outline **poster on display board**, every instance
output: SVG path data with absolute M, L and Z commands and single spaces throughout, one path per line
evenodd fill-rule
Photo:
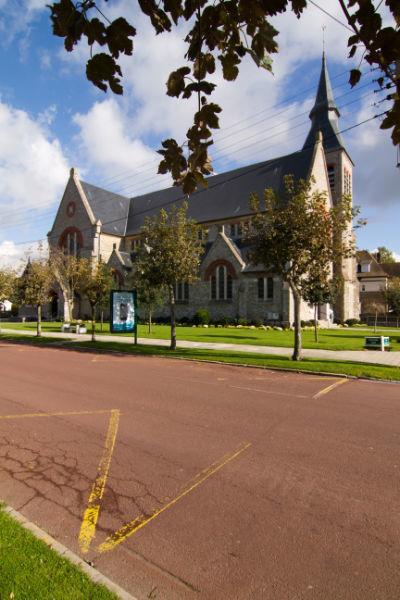
M 125 291 L 119 290 L 112 290 L 110 296 L 110 333 L 135 332 L 137 323 L 136 304 L 136 290 Z

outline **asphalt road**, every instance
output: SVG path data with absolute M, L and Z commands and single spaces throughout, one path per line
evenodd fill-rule
M 0 344 L 0 497 L 140 599 L 174 600 L 184 598 L 294 600 L 398 600 L 400 596 L 400 384 L 376 383 L 144 357 L 120 357 L 16 345 Z

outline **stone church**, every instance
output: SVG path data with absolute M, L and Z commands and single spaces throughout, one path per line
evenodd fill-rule
M 264 188 L 282 189 L 284 175 L 291 174 L 298 179 L 315 178 L 315 188 L 326 192 L 330 202 L 334 203 L 344 194 L 351 194 L 353 164 L 339 132 L 338 120 L 340 115 L 334 100 L 324 54 L 315 103 L 310 113 L 311 127 L 302 149 L 291 154 L 244 167 L 210 177 L 208 188 L 199 190 L 190 196 L 188 215 L 200 224 L 204 250 L 198 281 L 190 285 L 181 282 L 176 285 L 177 319 L 191 318 L 198 309 L 207 309 L 212 319 L 224 318 L 287 324 L 293 322 L 293 300 L 289 289 L 276 274 L 250 262 L 248 256 L 249 249 L 242 237 L 242 224 L 250 215 L 249 200 L 251 193 L 256 192 L 261 198 Z M 146 217 L 157 214 L 161 208 L 181 204 L 184 199 L 180 188 L 174 187 L 131 198 L 116 194 L 80 180 L 75 169 L 71 169 L 70 176 L 51 230 L 48 235 L 49 245 L 63 248 L 66 252 L 102 260 L 112 266 L 121 283 L 125 274 L 134 269 L 135 256 L 140 240 L 140 230 Z M 328 305 L 320 307 L 320 320 L 359 318 L 359 299 L 355 260 L 348 259 L 334 268 L 341 270 L 344 279 L 343 290 L 333 310 Z M 55 295 L 52 305 L 53 316 L 63 316 L 63 299 Z M 303 304 L 301 318 L 306 320 L 313 319 L 313 308 Z M 85 317 L 84 304 L 77 300 L 75 317 Z M 168 308 L 160 308 L 160 314 L 168 314 Z

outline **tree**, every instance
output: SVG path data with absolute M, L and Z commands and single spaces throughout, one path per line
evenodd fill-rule
M 338 279 L 331 279 L 327 270 L 321 269 L 322 270 L 315 269 L 309 273 L 305 279 L 304 292 L 304 300 L 314 306 L 314 337 L 316 342 L 318 342 L 318 307 L 323 304 L 332 303 L 336 297 L 340 283 Z
M 138 296 L 138 304 L 140 307 L 144 307 L 147 313 L 148 321 L 148 333 L 151 334 L 152 330 L 152 317 L 156 308 L 165 302 L 165 290 L 160 286 L 149 285 L 148 281 L 139 275 L 134 284 L 136 288 Z
M 371 310 L 374 314 L 374 333 L 378 332 L 377 331 L 377 328 L 378 314 L 382 309 L 382 305 L 375 301 L 372 301 L 368 306 L 368 310 Z
M 64 321 L 69 323 L 72 319 L 76 292 L 78 291 L 81 281 L 82 274 L 85 264 L 81 258 L 71 255 L 67 255 L 60 249 L 52 248 L 50 254 L 50 267 L 53 275 L 60 287 L 63 294 L 64 302 Z
M 392 312 L 395 316 L 400 317 L 400 277 L 395 277 L 389 281 L 385 293 L 385 297 L 388 307 L 389 311 Z
M 377 248 L 377 252 L 375 253 L 375 257 L 376 257 L 379 263 L 395 263 L 396 261 L 395 257 L 393 252 L 386 247 L 385 246 L 381 246 Z
M 0 268 L 0 303 L 10 299 L 14 292 L 15 286 L 16 277 L 14 272 L 10 269 L 6 268 Z M 0 323 L 0 333 L 1 331 L 1 321 Z
M 292 360 L 301 360 L 301 326 L 300 319 L 301 301 L 305 299 L 314 280 L 326 282 L 331 278 L 333 261 L 353 255 L 354 250 L 352 237 L 348 230 L 353 216 L 350 198 L 345 198 L 334 207 L 328 209 L 326 192 L 312 191 L 312 181 L 296 180 L 289 175 L 284 177 L 284 193 L 281 197 L 272 189 L 265 190 L 263 206 L 257 196 L 253 196 L 251 205 L 255 213 L 251 221 L 247 236 L 251 246 L 250 259 L 255 263 L 265 265 L 266 269 L 280 275 L 288 285 L 293 296 L 295 337 Z
M 80 278 L 78 288 L 87 299 L 90 305 L 91 309 L 92 331 L 91 329 L 92 341 L 95 341 L 95 316 L 96 308 L 104 304 L 109 295 L 114 283 L 111 269 L 104 263 L 100 261 L 93 265 L 91 259 L 81 259 Z
M 53 281 L 53 278 L 48 259 L 29 261 L 23 273 L 19 279 L 17 285 L 17 296 L 20 303 L 28 305 L 36 306 L 37 312 L 37 337 L 41 336 L 42 307 L 50 301 L 50 294 Z
M 171 326 L 171 349 L 176 350 L 175 299 L 175 288 L 178 283 L 183 282 L 191 283 L 197 278 L 200 264 L 200 259 L 203 249 L 198 237 L 198 225 L 192 220 L 187 217 L 188 204 L 184 202 L 180 208 L 174 206 L 168 211 L 162 209 L 157 217 L 147 217 L 141 231 L 142 237 L 144 241 L 138 255 L 136 268 L 141 275 L 141 279 L 146 282 L 147 288 L 160 287 L 166 289 L 170 306 Z
M 206 185 L 205 176 L 213 171 L 208 152 L 212 139 L 212 130 L 219 127 L 218 114 L 222 111 L 219 105 L 208 100 L 217 85 L 209 78 L 215 73 L 218 63 L 225 80 L 232 81 L 237 78 L 241 62 L 246 55 L 250 56 L 259 67 L 272 71 L 271 55 L 278 52 L 277 32 L 270 18 L 291 9 L 299 19 L 307 4 L 307 0 L 217 0 L 211 3 L 207 0 L 138 0 L 139 8 L 150 20 L 156 34 L 169 31 L 185 22 L 189 30 L 185 38 L 187 46 L 185 65 L 170 73 L 167 82 L 167 95 L 190 99 L 194 93 L 197 97 L 197 108 L 192 126 L 188 129 L 185 142 L 180 144 L 174 139 L 165 139 L 159 152 L 164 157 L 159 166 L 159 173 L 170 172 L 176 184 L 182 185 L 185 193 L 193 192 L 199 183 Z M 71 0 L 60 0 L 49 5 L 54 35 L 64 38 L 66 51 L 72 51 L 79 41 L 86 39 L 91 49 L 91 56 L 86 65 L 86 77 L 103 92 L 110 88 L 115 94 L 123 94 L 122 71 L 118 61 L 121 55 L 132 55 L 136 28 L 121 15 L 112 21 L 100 10 L 95 0 L 83 0 L 78 3 Z M 379 11 L 382 1 L 376 7 L 373 0 L 337 0 L 352 33 L 348 41 L 350 59 L 360 52 L 360 65 L 363 60 L 380 71 L 377 83 L 391 91 L 387 98 L 393 102 L 380 127 L 384 129 L 392 129 L 393 144 L 400 144 L 400 80 L 395 73 L 395 62 L 400 60 L 400 6 L 398 0 L 386 0 L 384 6 L 392 20 L 385 19 L 385 25 Z M 362 77 L 360 69 L 356 68 L 350 71 L 350 84 L 355 86 Z M 101 51 L 94 51 L 96 43 Z

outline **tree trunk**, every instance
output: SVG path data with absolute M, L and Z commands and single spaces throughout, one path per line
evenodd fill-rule
M 101 310 L 101 322 L 100 331 L 103 332 L 104 316 L 104 312 L 105 311 Z
M 95 306 L 93 305 L 92 304 L 91 309 L 92 324 L 91 329 L 91 335 L 92 335 L 91 339 L 94 343 L 96 341 L 95 332 Z
M 375 313 L 374 328 L 374 333 L 376 333 L 377 327 L 377 320 L 378 312 L 376 309 Z
M 318 342 L 318 306 L 319 305 L 315 304 L 314 309 L 314 326 L 315 342 Z
M 65 290 L 61 290 L 63 291 L 64 303 L 64 322 L 68 323 L 72 321 L 73 317 L 74 299 L 70 297 L 69 293 Z
M 176 334 L 175 311 L 175 298 L 173 286 L 170 286 L 169 289 L 170 312 L 171 326 L 171 340 L 170 349 L 172 350 L 176 350 Z
M 149 308 L 148 315 L 149 319 L 148 326 L 148 333 L 151 334 L 152 330 L 152 310 L 153 309 Z
M 37 337 L 40 337 L 41 335 L 41 317 L 42 309 L 41 305 L 37 305 Z
M 301 302 L 301 298 L 300 294 L 297 289 L 294 285 L 290 284 L 290 287 L 293 294 L 294 304 L 294 325 L 295 329 L 294 336 L 294 349 L 292 357 L 292 360 L 297 361 L 302 360 L 302 347 L 301 324 L 300 314 Z

